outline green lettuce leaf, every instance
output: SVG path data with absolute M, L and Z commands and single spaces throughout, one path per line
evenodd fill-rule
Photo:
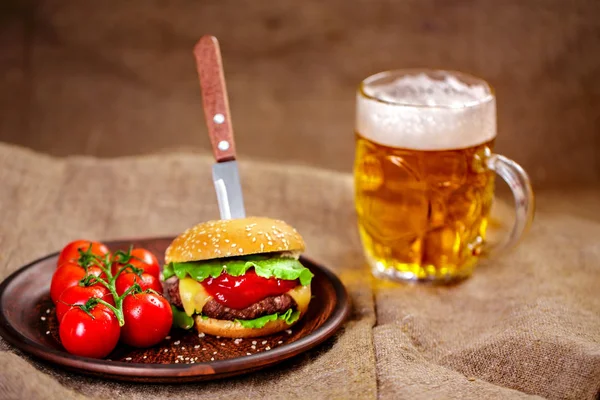
M 297 321 L 300 315 L 300 311 L 293 311 L 292 309 L 288 309 L 285 313 L 281 314 L 277 313 L 263 316 L 255 319 L 249 320 L 240 320 L 236 319 L 243 327 L 248 328 L 261 328 L 265 326 L 268 322 L 277 320 L 277 319 L 285 321 L 289 325 Z
M 210 277 L 216 278 L 224 271 L 233 276 L 238 276 L 242 275 L 250 268 L 254 268 L 257 274 L 262 277 L 267 278 L 273 277 L 286 280 L 300 280 L 301 285 L 309 285 L 314 275 L 296 259 L 279 257 L 271 258 L 264 256 L 249 256 L 243 258 L 230 260 L 195 262 L 178 263 L 174 262 L 165 265 L 163 269 L 163 279 L 167 279 L 174 275 L 181 279 L 189 276 L 200 282 Z
M 170 263 L 163 266 L 162 274 L 163 280 L 165 280 L 173 276 L 174 274 L 173 266 L 172 263 Z
M 172 312 L 173 318 L 172 322 L 173 326 L 183 329 L 187 330 L 191 329 L 194 325 L 194 321 L 192 317 L 188 316 L 185 312 L 180 310 L 176 306 L 171 305 Z

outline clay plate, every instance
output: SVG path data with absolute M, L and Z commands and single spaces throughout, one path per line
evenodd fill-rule
M 326 269 L 305 258 L 300 261 L 313 272 L 312 289 L 313 297 L 307 313 L 300 322 L 287 331 L 263 338 L 237 340 L 210 336 L 200 337 L 196 332 L 174 329 L 162 343 L 150 349 L 137 349 L 120 344 L 106 360 L 94 359 L 72 355 L 66 352 L 60 344 L 54 308 L 49 296 L 51 278 L 56 266 L 57 252 L 26 265 L 7 278 L 0 286 L 0 333 L 8 342 L 24 351 L 73 371 L 118 380 L 153 382 L 182 382 L 208 380 L 242 374 L 275 364 L 316 346 L 334 334 L 341 326 L 349 313 L 350 307 L 346 290 L 338 278 Z M 167 238 L 106 242 L 112 250 L 128 248 L 130 244 L 150 249 L 160 260 L 172 238 Z

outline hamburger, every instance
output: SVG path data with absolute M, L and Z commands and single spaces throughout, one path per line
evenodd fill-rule
M 210 221 L 198 224 L 175 238 L 166 251 L 165 262 L 161 277 L 165 291 L 172 305 L 176 324 L 185 328 L 195 327 L 199 332 L 217 336 L 239 338 L 265 336 L 287 329 L 294 324 L 306 313 L 311 297 L 310 283 L 313 275 L 298 259 L 306 247 L 301 234 L 283 221 L 261 217 L 250 217 L 241 219 Z

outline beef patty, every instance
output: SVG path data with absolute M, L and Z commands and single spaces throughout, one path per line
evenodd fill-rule
M 225 320 L 236 320 L 234 319 L 248 320 L 258 318 L 262 316 L 277 313 L 285 313 L 289 308 L 296 309 L 297 305 L 293 298 L 288 294 L 267 297 L 243 309 L 235 309 L 222 305 L 214 299 L 209 300 L 204 306 L 202 310 L 202 314 L 210 318 Z M 182 308 L 181 298 L 179 292 L 179 279 L 174 276 L 163 282 L 164 291 L 168 296 L 171 303 L 177 307 Z

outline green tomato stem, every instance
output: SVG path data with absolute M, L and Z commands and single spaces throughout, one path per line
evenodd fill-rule
M 91 259 L 91 263 L 101 269 L 107 276 L 107 277 L 112 278 L 112 274 L 110 270 L 110 265 L 108 268 L 96 257 L 95 257 Z M 87 274 L 87 265 L 85 268 Z
M 99 277 L 94 277 L 95 281 L 101 284 L 107 288 L 113 297 L 115 305 L 114 306 L 102 299 L 98 298 L 90 299 L 82 309 L 91 316 L 92 316 L 88 309 L 96 304 L 102 304 L 114 312 L 120 326 L 125 325 L 123 309 L 123 302 L 126 296 L 133 292 L 140 293 L 142 292 L 141 286 L 137 282 L 129 288 L 120 296 L 116 293 L 116 280 L 124 271 L 129 269 L 141 277 L 143 270 L 135 267 L 130 263 L 132 247 L 128 253 L 117 251 L 117 258 L 112 259 L 107 255 L 103 261 L 100 256 L 91 254 L 91 246 L 86 253 L 80 250 L 81 258 L 85 261 L 83 266 L 87 274 L 88 265 L 92 264 L 98 266 L 107 276 L 106 280 Z M 112 264 L 119 261 L 127 263 L 118 270 L 116 274 L 112 275 Z
M 126 270 L 129 269 L 133 270 L 134 272 L 137 270 L 139 270 L 132 265 L 133 264 L 128 263 L 121 267 L 115 275 L 114 277 L 115 281 L 117 277 Z
M 124 324 L 124 318 L 122 310 L 122 298 L 115 302 L 115 306 L 113 306 L 107 302 L 101 299 L 97 299 L 98 304 L 102 304 L 112 310 L 117 318 L 118 321 L 121 328 Z
M 115 302 L 117 298 L 119 298 L 118 294 L 117 294 L 114 282 L 110 281 L 108 282 L 101 278 L 97 277 L 95 279 L 109 290 L 111 294 L 115 300 Z

